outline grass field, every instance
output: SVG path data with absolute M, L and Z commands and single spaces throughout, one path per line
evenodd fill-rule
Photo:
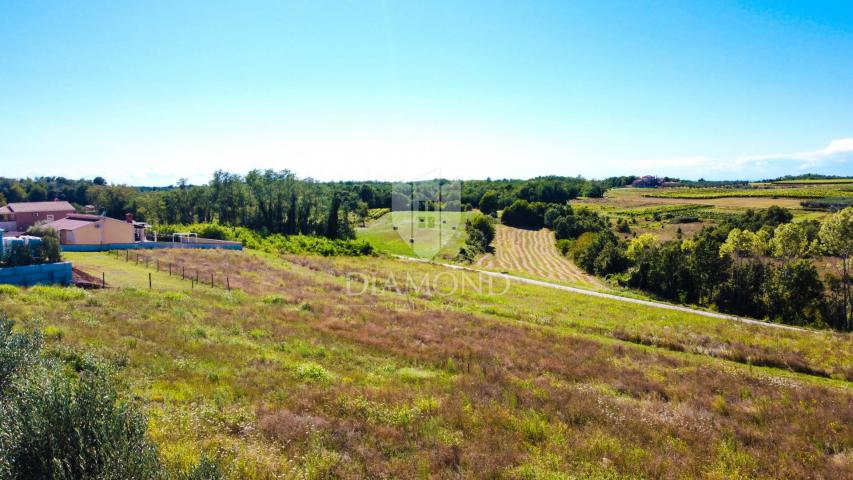
M 663 239 L 675 239 L 679 228 L 685 236 L 691 235 L 706 225 L 712 225 L 727 217 L 743 213 L 748 209 L 765 209 L 775 205 L 788 209 L 794 214 L 795 222 L 810 219 L 820 220 L 827 212 L 807 210 L 800 203 L 803 198 L 780 198 L 757 196 L 733 197 L 689 198 L 691 194 L 671 193 L 685 191 L 689 189 L 662 189 L 654 190 L 634 188 L 616 188 L 608 191 L 603 199 L 580 199 L 572 201 L 572 205 L 586 207 L 614 218 L 623 218 L 630 221 L 632 232 L 637 234 L 652 233 Z M 664 217 L 683 217 L 681 216 L 698 217 L 699 221 L 694 223 L 678 223 Z M 704 189 L 690 189 L 701 193 Z M 767 191 L 791 190 L 789 189 L 776 189 Z
M 493 243 L 494 253 L 485 255 L 475 262 L 475 267 L 493 270 L 502 271 L 540 278 L 563 281 L 584 286 L 602 287 L 602 283 L 594 277 L 585 273 L 557 251 L 553 231 L 542 229 L 537 231 L 520 229 L 497 224 L 495 241 Z
M 468 212 L 421 212 L 390 212 L 368 223 L 365 228 L 358 228 L 356 232 L 357 238 L 367 240 L 379 251 L 406 256 L 416 256 L 422 258 L 454 258 L 465 241 L 464 222 Z M 408 242 L 412 237 L 415 242 Z
M 680 198 L 703 199 L 734 197 L 795 198 L 799 199 L 832 197 L 836 198 L 853 197 L 853 190 L 842 187 L 820 187 L 764 188 L 681 188 L 653 189 L 645 193 L 643 196 L 663 198 Z
M 581 205 L 601 210 L 605 213 L 615 210 L 658 207 L 666 205 L 692 205 L 711 206 L 713 210 L 735 212 L 741 212 L 749 208 L 767 208 L 773 205 L 784 207 L 796 211 L 803 211 L 800 203 L 801 199 L 793 198 L 749 197 L 680 198 L 663 196 L 659 197 L 646 196 L 650 193 L 655 193 L 648 189 L 630 188 L 615 188 L 607 191 L 604 198 L 594 199 L 581 199 L 572 201 L 572 205 Z
M 24 327 L 39 322 L 48 332 L 49 349 L 64 358 L 91 353 L 113 361 L 119 378 L 149 415 L 151 434 L 169 464 L 191 464 L 203 450 L 218 460 L 230 478 L 467 478 L 850 478 L 853 473 L 853 348 L 850 335 L 771 329 L 515 284 L 499 296 L 477 288 L 478 275 L 389 258 L 276 257 L 248 252 L 170 251 L 145 252 L 164 263 L 179 261 L 187 268 L 229 276 L 233 291 L 219 287 L 169 290 L 137 287 L 150 271 L 155 285 L 172 285 L 167 273 L 104 254 L 75 254 L 74 265 L 92 273 L 109 268 L 113 288 L 88 292 L 63 288 L 2 289 L 2 307 Z M 362 279 L 372 279 L 367 290 L 359 286 Z
M 772 184 L 781 185 L 820 185 L 843 184 L 853 184 L 853 178 L 829 178 L 825 179 L 796 180 L 783 180 L 772 182 Z

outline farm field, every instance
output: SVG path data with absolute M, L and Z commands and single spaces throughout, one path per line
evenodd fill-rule
M 788 187 L 784 188 L 677 188 L 653 189 L 643 195 L 648 197 L 669 198 L 689 198 L 700 199 L 736 197 L 793 198 L 800 199 L 834 197 L 840 198 L 853 197 L 853 190 L 846 187 Z
M 150 250 L 150 261 L 179 262 L 188 269 L 229 276 L 232 291 L 219 287 L 178 290 L 138 288 L 136 274 L 166 286 L 169 273 L 134 265 L 107 290 L 86 291 L 56 288 L 2 289 L 3 308 L 25 328 L 38 322 L 49 331 L 48 348 L 64 356 L 95 354 L 114 362 L 118 376 L 149 415 L 152 436 L 168 464 L 192 464 L 203 451 L 215 457 L 229 478 L 454 477 L 562 478 L 567 470 L 582 478 L 654 477 L 659 478 L 846 478 L 853 475 L 853 343 L 848 335 L 826 332 L 786 331 L 587 297 L 530 285 L 495 285 L 493 290 L 478 288 L 477 274 L 391 258 L 280 257 L 252 252 Z M 125 260 L 103 253 L 74 255 L 75 266 L 96 275 L 100 268 L 127 269 Z
M 690 204 L 711 206 L 713 210 L 735 212 L 741 212 L 749 208 L 767 208 L 774 205 L 790 209 L 796 213 L 803 210 L 800 204 L 801 199 L 794 198 L 750 197 L 723 197 L 697 198 L 689 196 L 682 198 L 667 196 L 648 196 L 649 190 L 629 187 L 611 189 L 607 191 L 604 198 L 594 199 L 583 199 L 573 200 L 571 204 L 584 205 L 605 210 L 651 207 L 666 205 L 686 205 Z
M 823 179 L 795 180 L 780 180 L 772 182 L 771 184 L 780 185 L 820 185 L 843 184 L 853 184 L 853 178 L 827 178 Z
M 496 225 L 496 236 L 493 245 L 495 252 L 483 256 L 476 261 L 474 265 L 479 268 L 514 273 L 552 280 L 563 281 L 584 286 L 603 287 L 602 283 L 593 276 L 586 274 L 556 250 L 554 233 L 547 229 L 543 229 L 535 231 L 515 228 L 502 225 Z
M 417 212 L 413 215 L 410 211 L 404 212 L 388 212 L 377 219 L 369 222 L 366 227 L 356 229 L 356 237 L 367 241 L 380 251 L 397 255 L 431 258 L 436 257 L 449 259 L 454 258 L 465 241 L 464 222 L 468 212 Z M 414 243 L 407 242 L 404 238 L 414 238 Z
M 706 225 L 713 225 L 726 216 L 744 213 L 748 209 L 765 209 L 775 205 L 788 209 L 793 213 L 795 221 L 810 220 L 821 220 L 828 212 L 807 210 L 800 203 L 805 198 L 778 198 L 758 196 L 744 197 L 725 197 L 695 198 L 690 194 L 679 196 L 670 195 L 671 188 L 654 190 L 634 188 L 616 188 L 608 190 L 603 198 L 573 200 L 570 204 L 592 209 L 602 214 L 631 221 L 632 234 L 651 233 L 664 240 L 675 239 L 680 229 L 683 236 L 688 237 Z M 666 218 L 689 217 L 698 217 L 698 222 L 680 223 Z M 685 190 L 703 191 L 701 189 L 680 189 Z

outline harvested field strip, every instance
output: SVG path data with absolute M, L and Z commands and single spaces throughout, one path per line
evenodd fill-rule
M 592 276 L 586 274 L 557 251 L 553 233 L 546 229 L 535 231 L 520 229 L 498 225 L 494 242 L 495 252 L 484 256 L 476 262 L 475 266 L 487 269 L 515 272 L 555 280 L 583 283 L 601 287 L 601 282 Z

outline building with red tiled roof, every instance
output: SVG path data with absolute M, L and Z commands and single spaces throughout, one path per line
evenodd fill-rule
M 24 232 L 30 227 L 39 222 L 45 221 L 48 222 L 64 218 L 68 215 L 75 213 L 74 207 L 66 201 L 58 201 L 34 202 L 14 202 L 0 208 L 0 227 L 8 231 L 13 231 Z

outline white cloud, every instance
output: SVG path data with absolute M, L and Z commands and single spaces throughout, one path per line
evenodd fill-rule
M 832 163 L 843 163 L 853 160 L 853 138 L 844 138 L 842 139 L 832 140 L 827 147 L 817 150 L 793 153 L 746 156 L 737 158 L 737 163 L 742 166 L 751 165 L 765 165 L 770 162 L 793 162 L 798 164 L 797 168 L 801 170 L 820 166 Z
M 770 178 L 805 170 L 817 173 L 826 173 L 839 174 L 848 164 L 853 163 L 853 138 L 844 138 L 831 141 L 824 149 L 791 153 L 752 155 L 729 158 L 701 155 L 647 158 L 635 161 L 624 161 L 613 163 L 615 169 L 621 171 L 630 170 L 636 174 L 649 174 L 675 176 L 686 178 L 697 178 L 701 177 L 726 179 L 741 178 Z

